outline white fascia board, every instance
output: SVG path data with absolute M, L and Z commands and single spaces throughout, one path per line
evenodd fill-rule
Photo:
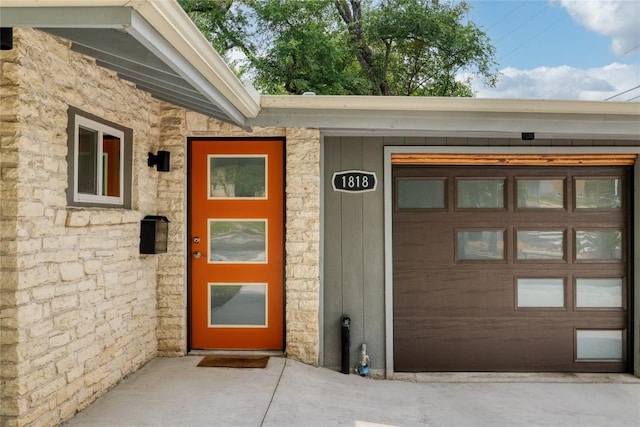
M 134 11 L 132 13 L 131 26 L 125 30 L 155 55 L 168 65 L 179 74 L 205 97 L 215 104 L 236 123 L 244 127 L 246 118 L 226 96 L 222 95 L 217 86 L 203 77 L 199 70 L 193 68 L 191 63 L 180 53 L 183 53 L 170 46 L 166 39 L 160 36 L 154 28 L 143 18 L 142 18 Z
M 539 100 L 513 99 L 489 99 L 485 98 L 393 96 L 386 97 L 378 96 L 300 96 L 266 95 L 261 98 L 261 108 L 318 109 L 384 111 L 412 111 L 469 112 L 517 113 L 589 114 L 604 114 L 627 115 L 640 117 L 640 103 L 597 101 Z
M 227 99 L 246 117 L 256 117 L 260 110 L 260 96 L 253 87 L 246 87 L 237 77 L 176 1 L 144 1 L 138 0 L 132 7 L 146 20 L 179 52 Z
M 247 87 L 242 83 L 206 39 L 175 0 L 163 0 L 159 1 L 149 0 L 0 0 L 0 8 L 82 8 L 87 10 L 111 7 L 133 8 L 163 40 L 165 48 L 170 47 L 178 54 L 184 57 L 187 63 L 199 73 L 244 117 L 239 123 L 244 122 L 244 118 L 255 118 L 260 110 L 260 96 L 253 87 Z M 82 22 L 70 13 L 70 17 L 77 20 L 74 24 L 68 17 L 61 22 L 47 22 L 47 17 L 43 16 L 30 25 L 26 22 L 15 25 L 2 19 L 2 9 L 0 9 L 0 20 L 7 26 L 18 26 L 63 27 L 91 27 L 91 21 Z M 158 43 L 156 39 L 139 39 L 146 36 L 144 30 L 131 26 L 124 22 L 118 26 L 115 22 L 111 24 L 102 22 L 94 28 L 122 28 L 148 47 Z
M 546 115 L 542 117 L 531 114 L 514 115 L 500 114 L 429 112 L 416 113 L 390 112 L 379 113 L 370 111 L 356 113 L 327 110 L 319 110 L 306 115 L 297 110 L 279 110 L 263 109 L 257 118 L 248 120 L 247 125 L 253 127 L 269 126 L 276 127 L 302 127 L 317 128 L 326 136 L 413 136 L 487 138 L 520 138 L 522 132 L 534 132 L 537 139 L 591 139 L 640 140 L 640 122 L 625 117 L 607 118 L 596 116 L 572 116 Z
M 310 127 L 319 128 L 324 135 L 358 135 L 451 136 L 490 138 L 520 138 L 522 132 L 535 132 L 536 138 L 555 139 L 571 138 L 578 139 L 601 139 L 640 140 L 640 104 L 580 101 L 549 101 L 460 98 L 313 96 L 262 96 L 262 109 L 257 118 L 248 121 L 249 126 Z

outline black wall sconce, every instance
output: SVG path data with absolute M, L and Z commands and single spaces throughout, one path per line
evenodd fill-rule
M 156 155 L 150 152 L 148 154 L 148 166 L 151 167 L 156 166 L 157 171 L 162 172 L 170 172 L 170 152 L 166 151 L 158 151 Z

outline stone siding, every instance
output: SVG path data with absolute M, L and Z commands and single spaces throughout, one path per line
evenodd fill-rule
M 186 139 L 183 134 L 184 110 L 163 105 L 160 119 L 162 134 L 160 150 L 165 150 L 171 152 L 171 171 L 159 175 L 158 192 L 159 215 L 169 217 L 169 242 L 166 254 L 162 254 L 158 272 L 158 304 L 157 308 L 158 320 L 158 354 L 162 356 L 178 356 L 185 355 L 187 351 L 187 244 L 186 240 L 187 228 L 187 212 Z
M 185 142 L 188 137 L 242 137 L 246 138 L 285 137 L 285 179 L 286 231 L 285 240 L 286 356 L 317 366 L 319 358 L 319 317 L 320 175 L 320 135 L 317 129 L 256 128 L 249 131 L 196 113 L 168 107 L 162 111 L 162 148 L 171 151 L 172 173 L 160 176 L 159 191 L 159 214 L 176 219 L 177 224 L 172 224 L 171 246 L 168 255 L 170 262 L 161 261 L 158 274 L 159 355 L 174 355 L 185 354 L 187 341 L 186 310 L 186 205 L 186 147 Z
M 0 399 L 0 426 L 52 426 L 66 420 L 157 355 L 182 356 L 188 351 L 187 272 L 187 137 L 281 137 L 286 140 L 285 235 L 286 356 L 317 366 L 319 358 L 320 135 L 317 129 L 254 128 L 250 131 L 160 102 L 110 71 L 97 66 L 94 60 L 71 51 L 69 42 L 35 30 L 15 29 L 14 49 L 0 52 L 0 83 L 2 87 L 0 141 L 0 238 Z M 71 106 L 133 130 L 132 209 L 68 208 L 67 204 L 67 108 Z M 167 216 L 170 220 L 168 253 L 159 255 L 139 255 L 140 220 L 147 214 Z M 171 172 L 161 173 L 147 166 L 147 152 L 171 151 Z
M 124 377 L 155 357 L 157 351 L 156 270 L 160 257 L 139 255 L 139 221 L 145 214 L 156 214 L 157 171 L 146 166 L 147 152 L 158 150 L 160 103 L 109 71 L 97 66 L 93 60 L 71 51 L 68 42 L 35 30 L 15 29 L 14 49 L 0 52 L 2 97 L 0 107 L 2 123 L 0 150 L 1 197 L 0 230 L 1 238 L 0 339 L 0 424 L 8 426 L 49 426 L 58 424 L 89 404 Z M 67 187 L 67 108 L 72 106 L 134 130 L 132 209 L 68 208 L 65 192 Z
M 320 251 L 320 136 L 319 130 L 297 128 L 287 130 L 286 153 L 286 240 L 285 244 L 286 260 L 286 330 L 287 356 L 317 366 L 319 359 Z

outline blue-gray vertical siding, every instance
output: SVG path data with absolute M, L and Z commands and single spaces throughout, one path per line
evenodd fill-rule
M 381 372 L 385 369 L 384 242 L 383 146 L 486 146 L 489 150 L 499 152 L 499 146 L 565 146 L 572 147 L 601 146 L 606 154 L 606 147 L 617 146 L 640 146 L 640 141 L 616 140 L 544 140 L 524 141 L 519 139 L 422 137 L 349 137 L 324 136 L 323 168 L 324 189 L 323 208 L 323 314 L 322 359 L 324 367 L 341 369 L 341 348 L 340 321 L 343 314 L 348 314 L 352 318 L 350 354 L 350 366 L 354 369 L 358 361 L 361 344 L 366 342 L 371 361 L 371 368 Z M 379 181 L 375 192 L 352 194 L 333 191 L 331 181 L 334 172 L 354 169 L 375 172 Z M 636 357 L 638 353 L 638 342 L 634 342 Z M 636 309 L 635 323 L 640 318 Z M 638 330 L 633 335 L 638 341 Z
M 384 246 L 382 170 L 383 166 L 383 138 L 341 137 L 343 138 L 325 138 L 324 167 L 325 192 L 324 197 L 324 343 L 324 366 L 337 369 L 341 367 L 341 348 L 340 319 L 345 314 L 351 317 L 351 351 L 350 366 L 355 368 L 362 344 L 366 342 L 372 369 L 384 369 Z M 363 170 L 375 172 L 378 180 L 377 188 L 374 192 L 348 193 L 333 191 L 331 180 L 333 173 L 346 170 Z

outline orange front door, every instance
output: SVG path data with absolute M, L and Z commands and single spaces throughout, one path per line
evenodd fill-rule
M 283 179 L 283 140 L 210 140 L 192 139 L 190 143 L 190 277 L 190 321 L 192 349 L 268 349 L 279 350 L 283 348 L 283 236 L 284 232 Z

